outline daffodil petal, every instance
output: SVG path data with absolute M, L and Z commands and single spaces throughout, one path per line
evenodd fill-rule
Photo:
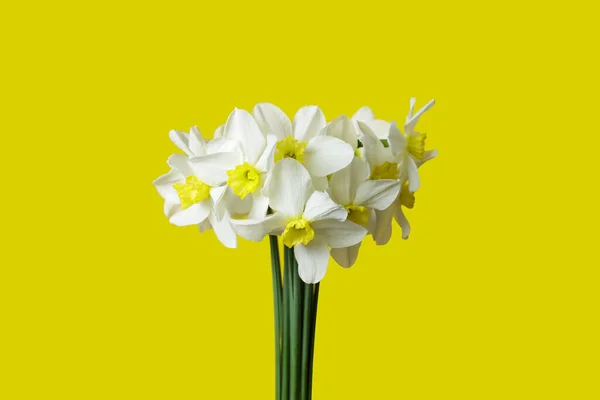
M 219 220 L 215 215 L 211 213 L 208 218 L 216 236 L 223 245 L 228 248 L 237 248 L 237 237 L 233 228 L 230 221 L 228 212 L 224 217 Z
M 345 268 L 348 268 L 354 265 L 357 259 L 359 252 L 360 247 L 362 242 L 355 245 L 343 248 L 332 248 L 330 252 L 333 259 L 341 266 Z
M 314 191 L 312 184 L 310 175 L 303 165 L 291 158 L 284 158 L 273 166 L 266 183 L 263 192 L 269 199 L 269 203 L 272 209 L 289 217 L 298 217 L 302 215 L 307 200 Z
M 191 158 L 190 163 L 196 176 L 202 181 L 211 186 L 218 186 L 223 184 L 228 180 L 227 171 L 233 169 L 240 161 L 239 154 L 232 152 L 226 153 L 217 153 L 204 156 Z
M 326 125 L 325 116 L 318 106 L 305 106 L 298 110 L 293 121 L 293 126 L 294 138 L 299 141 L 307 142 L 318 134 Z
M 178 203 L 171 202 L 169 201 L 165 201 L 164 204 L 163 210 L 166 217 L 169 218 L 179 211 L 181 210 L 181 205 Z
M 396 208 L 394 216 L 396 221 L 401 228 L 402 232 L 402 238 L 406 240 L 409 237 L 411 229 L 409 222 L 406 217 L 402 210 L 402 207 L 398 207 Z
M 241 149 L 239 145 L 236 141 L 223 138 L 220 138 L 209 141 L 206 145 L 206 151 L 205 153 L 209 155 L 212 154 L 226 152 L 236 152 L 241 158 L 242 154 Z
M 189 148 L 192 155 L 197 156 L 201 156 L 205 154 L 206 150 L 206 142 L 203 137 L 199 129 L 195 125 L 190 129 L 189 140 Z
M 375 229 L 373 233 L 373 237 L 377 245 L 385 245 L 389 240 L 391 236 L 392 230 L 392 220 L 395 212 L 395 208 L 400 206 L 395 202 L 385 210 L 381 211 L 376 211 L 376 225 Z
M 240 109 L 235 109 L 229 116 L 224 129 L 224 137 L 228 139 L 237 141 L 244 152 L 245 160 L 249 163 L 253 165 L 257 162 L 265 147 L 266 139 L 251 114 L 244 110 Z
M 364 206 L 378 210 L 384 210 L 392 204 L 398 196 L 401 186 L 400 181 L 387 179 L 383 180 L 368 180 L 361 183 L 356 191 L 355 204 Z
M 224 124 L 220 126 L 215 130 L 215 131 L 213 135 L 213 140 L 216 139 L 220 138 L 223 136 L 224 130 L 225 125 Z
M 340 204 L 347 205 L 354 203 L 357 188 L 360 182 L 368 179 L 369 175 L 367 166 L 364 161 L 355 156 L 349 165 L 333 174 L 329 182 L 329 191 L 331 194 L 332 199 Z
M 326 192 L 315 191 L 307 201 L 303 215 L 304 218 L 312 223 L 324 219 L 331 219 L 340 221 L 344 221 L 347 217 L 347 212 L 344 207 L 334 202 Z
M 417 166 L 414 160 L 410 156 L 406 158 L 406 162 L 408 163 L 407 168 L 408 177 L 409 183 L 409 191 L 412 193 L 416 192 L 420 186 L 420 179 Z
M 296 260 L 298 264 L 298 273 L 303 282 L 310 284 L 316 283 L 322 280 L 326 272 L 329 260 L 329 250 L 326 243 L 318 239 L 315 239 L 306 245 L 300 244 L 294 247 L 294 252 Z
M 187 208 L 178 212 L 171 216 L 170 221 L 173 224 L 177 226 L 182 226 L 195 225 L 200 223 L 205 220 L 208 216 L 210 212 L 210 201 L 204 201 L 199 203 L 194 204 Z
M 265 172 L 271 170 L 274 163 L 274 152 L 275 146 L 277 142 L 277 137 L 272 134 L 268 134 L 266 138 L 266 143 L 265 148 L 261 156 L 255 165 L 257 169 Z
M 304 154 L 304 164 L 311 175 L 318 176 L 326 176 L 340 170 L 348 165 L 354 157 L 354 151 L 350 145 L 337 138 L 326 136 L 318 136 L 309 141 Z
M 172 142 L 181 150 L 189 156 L 193 155 L 189 147 L 189 137 L 188 133 L 183 132 L 175 130 L 171 130 L 169 133 L 169 137 Z
M 357 111 L 352 117 L 352 121 L 370 121 L 375 119 L 374 113 L 373 112 L 368 106 L 364 106 L 358 110 Z
M 367 230 L 363 227 L 348 220 L 344 221 L 329 219 L 323 219 L 312 223 L 311 224 L 316 234 L 323 238 L 328 245 L 333 248 L 338 248 L 352 246 L 362 241 L 367 234 Z
M 245 239 L 257 242 L 261 241 L 266 235 L 273 234 L 281 234 L 286 225 L 287 217 L 279 213 L 274 214 L 270 215 L 263 219 L 257 219 L 236 220 L 232 219 L 231 223 L 234 230 L 239 236 Z
M 357 146 L 358 137 L 355 126 L 347 116 L 343 115 L 332 121 L 325 127 L 324 132 L 325 135 L 337 138 L 347 143 L 352 147 L 353 151 L 356 150 Z
M 404 127 L 404 131 L 406 135 L 412 134 L 417 123 L 420 117 L 435 104 L 435 100 L 432 100 L 429 102 L 423 107 L 413 115 L 411 117 L 406 123 Z
M 178 195 L 176 191 L 173 186 L 175 183 L 179 183 L 184 182 L 185 176 L 177 170 L 171 169 L 168 173 L 161 176 L 156 179 L 153 184 L 163 199 L 172 203 L 176 204 L 180 203 Z
M 404 152 L 406 148 L 406 139 L 399 129 L 395 121 L 391 122 L 388 139 L 391 151 L 394 157 L 398 157 L 398 155 Z
M 259 191 L 257 191 L 252 194 L 253 204 L 248 216 L 249 219 L 260 219 L 264 218 L 267 212 L 269 204 L 269 198 L 265 196 Z
M 383 139 L 387 139 L 389 135 L 390 127 L 391 123 L 383 120 L 374 120 L 366 123 L 371 127 L 371 128 L 373 132 L 380 140 Z
M 270 103 L 258 103 L 253 110 L 253 116 L 264 134 L 274 134 L 278 140 L 282 140 L 287 136 L 292 135 L 292 124 L 290 120 L 284 112 L 276 106 Z
M 176 154 L 170 156 L 167 161 L 167 163 L 171 168 L 176 170 L 180 172 L 186 176 L 193 175 L 193 171 L 189 163 L 189 158 L 185 155 L 180 154 Z

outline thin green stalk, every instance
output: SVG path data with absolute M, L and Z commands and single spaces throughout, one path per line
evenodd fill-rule
M 302 283 L 303 291 L 304 289 L 303 300 L 303 308 L 302 315 L 303 319 L 302 328 L 302 337 L 301 382 L 301 400 L 308 400 L 310 388 L 309 387 L 309 361 L 310 355 L 309 355 L 311 339 L 311 320 L 312 316 L 311 311 L 313 296 L 313 286 L 315 285 Z
M 283 297 L 282 295 L 283 303 L 282 311 L 283 329 L 282 348 L 283 352 L 282 375 L 282 391 L 281 400 L 289 400 L 290 392 L 290 368 L 291 348 L 290 344 L 291 334 L 290 317 L 292 309 L 292 277 L 289 253 L 289 248 L 284 245 L 284 272 Z
M 296 261 L 293 248 L 290 248 L 287 254 L 290 259 L 289 263 L 292 276 L 290 277 L 293 283 L 293 300 L 292 311 L 290 314 L 290 334 L 291 341 L 290 345 L 291 349 L 290 372 L 290 400 L 298 400 L 300 379 L 300 353 L 301 345 L 300 341 L 301 337 L 301 301 L 300 280 L 298 274 Z
M 281 338 L 283 325 L 282 316 L 282 285 L 281 274 L 280 257 L 278 245 L 278 240 L 277 236 L 271 235 L 270 240 L 273 287 L 275 318 L 275 346 L 276 362 L 275 366 L 276 382 L 276 400 L 282 400 L 281 396 L 282 364 L 281 360 L 282 358 L 282 342 Z
M 319 293 L 320 285 L 320 281 L 314 285 L 314 289 L 312 299 L 312 306 L 310 324 L 311 331 L 310 336 L 309 356 L 308 367 L 308 400 L 312 399 L 313 366 L 314 364 L 314 353 L 316 330 L 317 312 Z

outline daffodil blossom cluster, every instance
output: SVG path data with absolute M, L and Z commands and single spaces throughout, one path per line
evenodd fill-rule
M 394 218 L 400 226 L 403 238 L 409 238 L 410 225 L 402 209 L 414 207 L 415 193 L 420 187 L 418 168 L 437 155 L 436 151 L 425 149 L 426 134 L 415 131 L 419 118 L 434 104 L 433 100 L 415 112 L 415 99 L 411 99 L 408 114 L 403 125 L 378 119 L 368 107 L 361 108 L 350 119 L 344 115 L 327 122 L 323 113 L 316 105 L 300 108 L 292 120 L 275 105 L 264 103 L 257 104 L 251 112 L 236 108 L 215 132 L 212 140 L 206 140 L 195 126 L 189 132 L 171 131 L 170 138 L 183 153 L 170 156 L 167 162 L 171 170 L 153 182 L 164 201 L 164 212 L 172 224 L 180 226 L 198 225 L 201 232 L 212 228 L 217 237 L 227 248 L 237 247 L 237 236 L 254 241 L 261 241 L 266 235 L 278 235 L 286 247 L 293 247 L 300 277 L 306 283 L 317 283 L 325 276 L 330 254 L 341 267 L 351 267 L 356 261 L 362 241 L 370 234 L 379 246 L 389 241 Z

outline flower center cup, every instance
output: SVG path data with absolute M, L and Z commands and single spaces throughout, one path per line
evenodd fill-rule
M 371 175 L 371 179 L 375 180 L 384 179 L 390 179 L 394 180 L 398 179 L 399 172 L 397 163 L 384 162 L 384 163 L 374 168 Z
M 236 195 L 243 199 L 249 194 L 255 191 L 259 188 L 261 180 L 260 171 L 253 166 L 246 162 L 243 164 L 238 165 L 235 169 L 227 171 L 228 178 L 227 183 L 233 190 Z
M 302 163 L 306 146 L 306 142 L 300 142 L 288 135 L 285 139 L 283 139 L 276 143 L 276 149 L 274 157 L 274 161 L 277 162 L 285 158 L 293 158 Z
M 411 193 L 408 188 L 409 184 L 407 180 L 401 189 L 400 196 L 400 201 L 401 205 L 407 208 L 411 209 L 414 207 L 415 203 L 415 197 L 414 193 Z
M 198 179 L 198 178 L 192 175 L 187 177 L 185 183 L 177 183 L 172 186 L 176 190 L 181 202 L 182 209 L 186 209 L 194 204 L 202 202 L 210 197 L 210 191 L 211 187 Z
M 419 133 L 416 135 L 409 135 L 407 138 L 407 149 L 409 153 L 418 160 L 423 160 L 424 158 L 425 147 L 426 133 Z
M 354 205 L 348 205 L 344 207 L 348 213 L 347 219 L 361 226 L 366 227 L 369 220 L 369 211 L 366 207 L 362 206 Z
M 303 217 L 293 219 L 288 222 L 284 231 L 282 235 L 282 241 L 286 246 L 291 248 L 296 245 L 301 243 L 305 245 L 309 243 L 314 239 L 315 233 L 309 222 Z

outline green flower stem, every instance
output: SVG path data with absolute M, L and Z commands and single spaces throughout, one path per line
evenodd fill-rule
M 282 376 L 282 391 L 281 400 L 289 400 L 290 392 L 290 365 L 291 351 L 290 344 L 291 332 L 290 319 L 292 308 L 291 300 L 292 300 L 292 279 L 289 251 L 288 247 L 284 246 L 284 264 L 283 305 L 283 336 L 282 345 L 283 353 Z
M 314 288 L 312 299 L 312 305 L 310 323 L 310 337 L 308 369 L 308 400 L 312 400 L 313 364 L 314 366 L 314 352 L 316 331 L 317 313 L 318 300 L 319 296 L 320 283 L 315 283 Z
M 300 393 L 300 368 L 301 332 L 301 283 L 298 273 L 298 269 L 294 254 L 293 248 L 290 248 L 287 254 L 290 259 L 289 263 L 292 276 L 293 287 L 292 291 L 293 301 L 292 311 L 290 315 L 291 327 L 291 341 L 290 345 L 291 349 L 290 372 L 290 400 L 297 400 Z
M 313 286 L 315 285 L 302 283 L 303 291 L 304 289 L 303 300 L 303 306 L 302 315 L 303 319 L 302 326 L 302 337 L 301 382 L 301 400 L 308 400 L 311 388 L 309 386 L 309 366 L 311 335 L 311 329 L 312 309 L 311 311 L 313 296 Z
M 283 325 L 282 314 L 283 301 L 282 296 L 282 286 L 280 258 L 277 236 L 271 235 L 270 240 L 273 288 L 275 319 L 275 346 L 276 362 L 275 366 L 276 382 L 276 400 L 282 400 L 282 364 L 281 360 L 282 356 L 282 337 L 281 337 Z

